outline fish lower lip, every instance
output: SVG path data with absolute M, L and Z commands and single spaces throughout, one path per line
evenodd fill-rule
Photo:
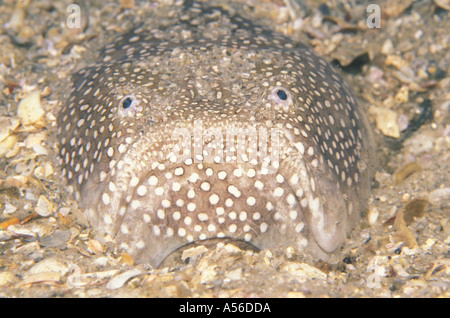
M 238 240 L 231 238 L 227 237 L 225 238 L 212 238 L 204 240 L 200 240 L 188 243 L 178 248 L 165 257 L 163 261 L 158 265 L 158 268 L 171 267 L 185 263 L 190 263 L 195 260 L 192 259 L 200 256 L 208 250 L 212 250 L 223 247 L 228 244 L 232 244 L 233 245 L 241 250 L 246 250 L 254 252 L 258 252 L 261 250 L 259 248 L 246 241 Z

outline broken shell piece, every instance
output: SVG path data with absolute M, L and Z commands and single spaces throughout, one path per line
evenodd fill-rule
M 313 267 L 305 263 L 300 263 L 288 262 L 287 264 L 282 267 L 282 271 L 285 271 L 299 278 L 303 282 L 309 279 L 314 279 L 327 280 L 327 275 L 323 272 L 315 267 Z
M 98 254 L 102 253 L 104 249 L 102 245 L 99 241 L 94 239 L 90 239 L 87 243 L 88 247 L 88 250 L 94 254 Z
M 21 121 L 22 125 L 29 125 L 33 124 L 37 122 L 44 116 L 45 112 L 42 108 L 40 97 L 40 93 L 37 91 L 33 91 L 35 92 L 30 93 L 23 98 L 19 103 L 17 111 L 17 115 Z
M 48 247 L 54 247 L 61 248 L 70 240 L 71 236 L 71 232 L 68 230 L 57 230 L 50 235 L 45 236 L 39 239 L 39 243 L 43 246 Z
M 400 138 L 400 133 L 397 121 L 397 113 L 387 108 L 381 107 L 372 106 L 369 108 L 369 112 L 374 116 L 377 128 L 381 131 L 383 135 L 395 138 Z
M 59 283 L 61 276 L 59 272 L 42 272 L 30 276 L 20 282 L 15 286 L 21 288 L 22 287 L 26 285 L 34 284 L 39 283 L 51 283 L 49 284 Z
M 32 149 L 37 155 L 46 155 L 48 154 L 48 150 L 42 145 L 43 141 L 47 140 L 47 137 L 45 133 L 37 133 L 35 134 L 31 134 L 25 139 L 24 143 L 25 147 Z
M 37 205 L 35 209 L 35 212 L 39 214 L 39 215 L 43 217 L 47 217 L 53 214 L 53 203 L 46 198 L 45 196 L 41 195 L 39 198 Z
M 8 285 L 9 284 L 14 282 L 17 278 L 13 273 L 8 271 L 3 271 L 5 272 L 0 272 L 0 286 Z
M 53 258 L 48 258 L 50 259 L 45 259 L 39 262 L 29 269 L 28 273 L 30 276 L 35 274 L 47 272 L 57 272 L 62 276 L 63 276 L 68 272 L 69 268 L 66 263 L 57 259 Z
M 0 157 L 6 156 L 4 157 L 9 158 L 10 158 L 14 156 L 18 153 L 19 149 L 18 142 L 17 144 L 18 139 L 17 136 L 11 135 L 13 136 L 9 136 L 2 141 L 0 143 Z
M 114 277 L 107 283 L 106 288 L 112 290 L 118 289 L 119 288 L 123 286 L 128 280 L 141 274 L 141 270 L 137 269 L 133 269 L 135 270 L 130 270 L 120 274 Z
M 379 216 L 379 212 L 377 208 L 375 206 L 371 206 L 367 215 L 368 222 L 372 227 L 377 221 Z
M 4 140 L 20 125 L 20 121 L 18 119 L 14 118 L 4 117 L 0 117 L 0 141 Z
M 182 262 L 186 262 L 188 258 L 195 261 L 205 253 L 209 250 L 204 246 L 202 245 L 196 247 L 188 249 L 183 251 L 181 258 Z
M 449 11 L 450 9 L 450 0 L 434 0 L 434 3 L 439 7 L 445 10 Z
M 3 214 L 9 214 L 14 213 L 17 209 L 17 207 L 8 202 L 6 202 L 5 201 L 4 206 Z

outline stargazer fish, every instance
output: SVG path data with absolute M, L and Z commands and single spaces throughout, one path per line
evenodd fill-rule
M 188 2 L 175 8 L 171 17 L 161 22 L 153 20 L 124 33 L 101 50 L 97 62 L 75 73 L 72 78 L 72 90 L 57 118 L 59 151 L 64 175 L 67 179 L 78 203 L 94 229 L 111 236 L 138 262 L 156 266 L 173 251 L 189 243 L 214 239 L 227 239 L 246 242 L 261 249 L 290 246 L 318 257 L 324 257 L 337 249 L 357 222 L 369 192 L 371 142 L 366 118 L 353 97 L 350 89 L 335 69 L 303 44 L 254 24 L 249 20 L 225 9 Z

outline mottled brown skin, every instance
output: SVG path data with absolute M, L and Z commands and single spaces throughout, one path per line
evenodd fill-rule
M 59 142 L 63 171 L 81 208 L 85 210 L 91 225 L 100 232 L 112 235 L 137 261 L 157 266 L 169 253 L 190 242 L 221 237 L 246 241 L 260 248 L 291 246 L 320 257 L 338 248 L 358 219 L 369 190 L 369 135 L 365 117 L 356 104 L 348 87 L 334 69 L 302 44 L 256 26 L 236 15 L 230 15 L 220 8 L 204 8 L 194 4 L 191 8 L 179 9 L 165 26 L 145 25 L 124 34 L 101 51 L 99 62 L 74 74 L 71 94 L 58 116 Z M 227 136 L 234 135 L 248 143 L 221 152 L 227 145 Z M 177 144 L 192 150 L 184 158 L 177 149 Z

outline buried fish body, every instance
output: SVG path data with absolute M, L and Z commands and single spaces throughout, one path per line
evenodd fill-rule
M 80 206 L 84 210 L 91 225 L 100 232 L 112 235 L 136 261 L 157 266 L 171 252 L 187 243 L 216 238 L 228 238 L 245 241 L 259 248 L 290 246 L 321 257 L 338 248 L 357 221 L 369 191 L 370 135 L 364 114 L 358 108 L 348 87 L 332 67 L 302 44 L 254 25 L 246 19 L 227 13 L 223 8 L 205 8 L 195 4 L 173 16 L 174 23 L 155 28 L 142 26 L 125 33 L 102 50 L 100 62 L 85 68 L 73 75 L 73 89 L 58 116 L 58 142 L 63 171 Z

